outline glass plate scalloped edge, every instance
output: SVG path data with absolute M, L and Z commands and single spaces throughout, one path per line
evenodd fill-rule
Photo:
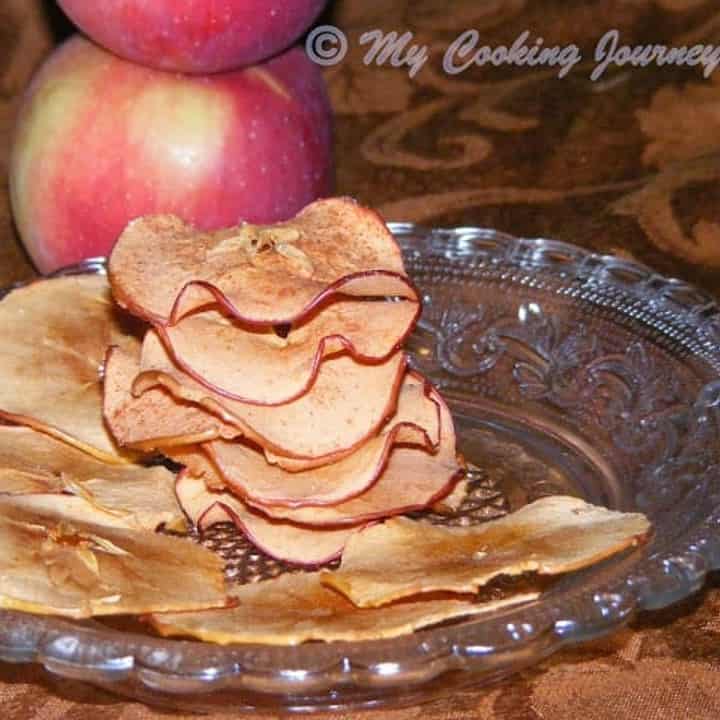
M 10 662 L 38 662 L 54 674 L 97 684 L 115 692 L 149 702 L 186 709 L 242 711 L 265 710 L 309 711 L 407 704 L 426 700 L 464 685 L 494 681 L 539 660 L 564 646 L 604 635 L 624 625 L 637 611 L 661 608 L 680 601 L 702 587 L 708 572 L 720 566 L 720 466 L 705 468 L 717 502 L 701 510 L 701 517 L 679 538 L 625 562 L 626 571 L 616 569 L 610 581 L 586 592 L 499 613 L 490 624 L 486 619 L 446 625 L 393 640 L 362 643 L 311 644 L 289 648 L 254 646 L 221 647 L 112 631 L 92 622 L 82 626 L 55 618 L 0 611 L 0 659 Z M 615 312 L 627 311 L 633 320 L 672 340 L 708 365 L 714 375 L 700 393 L 702 408 L 720 408 L 720 308 L 713 297 L 679 280 L 667 279 L 637 262 L 595 254 L 569 244 L 545 239 L 520 239 L 486 228 L 425 229 L 408 223 L 389 224 L 403 246 L 410 269 L 429 263 L 435 276 L 470 280 L 480 272 L 535 290 L 550 292 Z M 103 259 L 92 259 L 57 274 L 104 272 Z M 453 375 L 452 364 L 444 363 L 443 370 Z

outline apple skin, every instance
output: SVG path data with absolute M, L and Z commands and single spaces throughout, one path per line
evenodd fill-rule
M 204 74 L 235 69 L 262 61 L 289 47 L 309 28 L 320 13 L 326 0 L 59 0 L 59 4 L 74 23 L 94 41 L 124 58 L 148 66 L 166 70 Z
M 12 144 L 10 163 L 10 194 L 16 225 L 28 252 L 40 271 L 46 273 L 88 257 L 107 255 L 129 220 L 146 214 L 173 213 L 203 230 L 237 225 L 240 221 L 267 223 L 289 218 L 314 199 L 332 194 L 332 114 L 322 75 L 300 48 L 294 48 L 258 67 L 207 77 L 172 74 L 135 65 L 105 51 L 77 35 L 55 51 L 35 77 L 22 102 Z

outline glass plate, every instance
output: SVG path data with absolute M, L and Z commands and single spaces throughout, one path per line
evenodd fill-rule
M 458 517 L 432 520 L 458 523 L 481 522 L 547 494 L 570 493 L 613 508 L 645 511 L 656 530 L 650 545 L 557 581 L 535 602 L 473 620 L 449 623 L 393 640 L 358 643 L 306 644 L 292 649 L 254 645 L 228 647 L 155 638 L 133 622 L 76 622 L 11 612 L 0 612 L 0 660 L 41 663 L 52 673 L 93 683 L 119 694 L 179 709 L 238 711 L 260 709 L 307 711 L 417 703 L 465 685 L 491 682 L 539 660 L 561 647 L 606 634 L 627 622 L 639 610 L 665 607 L 700 589 L 709 570 L 720 567 L 720 312 L 714 298 L 680 281 L 666 279 L 638 263 L 596 255 L 564 243 L 540 239 L 517 239 L 490 229 L 465 228 L 426 230 L 407 223 L 390 225 L 405 250 L 408 269 L 424 295 L 425 311 L 408 347 L 415 365 L 438 385 L 451 404 L 459 430 L 460 449 L 475 468 L 467 501 Z M 288 570 L 246 547 L 232 530 L 222 525 L 204 541 L 227 557 L 229 577 L 248 582 Z M 103 272 L 102 261 L 90 261 L 64 272 Z

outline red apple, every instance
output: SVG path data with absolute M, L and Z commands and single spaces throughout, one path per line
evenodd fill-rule
M 240 71 L 207 77 L 172 74 L 128 63 L 77 36 L 59 48 L 43 66 L 29 88 L 20 111 L 10 160 L 10 189 L 15 220 L 23 240 L 38 268 L 44 273 L 87 257 L 106 254 L 130 219 L 149 213 L 174 213 L 203 229 L 216 229 L 243 221 L 271 222 L 290 217 L 313 199 L 330 194 L 332 182 L 331 111 L 320 71 L 297 47 L 262 65 Z
M 326 0 L 58 0 L 61 6 L 78 27 L 99 44 L 127 59 L 156 68 L 192 73 L 209 73 L 234 69 L 267 59 L 290 46 L 307 30 L 319 14 Z

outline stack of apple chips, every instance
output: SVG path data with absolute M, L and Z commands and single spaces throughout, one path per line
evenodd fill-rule
M 172 216 L 147 217 L 132 223 L 118 242 L 110 260 L 109 277 L 116 302 L 150 324 L 138 354 L 119 347 L 110 350 L 105 371 L 105 417 L 118 442 L 125 447 L 160 451 L 186 466 L 177 484 L 178 500 L 198 527 L 233 520 L 251 542 L 274 558 L 301 565 L 319 565 L 340 556 L 350 534 L 370 521 L 424 508 L 451 492 L 462 471 L 457 457 L 452 417 L 440 396 L 424 378 L 409 370 L 401 346 L 420 313 L 419 298 L 404 270 L 400 249 L 378 215 L 343 198 L 316 202 L 288 223 L 264 227 L 247 225 L 211 234 L 199 233 Z
M 318 202 L 287 223 L 270 227 L 245 226 L 207 236 L 168 216 L 138 219 L 122 236 L 110 261 L 110 282 L 116 300 L 142 322 L 116 307 L 106 277 L 89 275 L 42 280 L 11 292 L 0 304 L 0 422 L 0 454 L 0 607 L 81 618 L 122 614 L 145 616 L 162 635 L 190 636 L 219 643 L 246 642 L 293 644 L 311 640 L 360 640 L 396 636 L 446 619 L 477 615 L 538 597 L 538 577 L 578 570 L 648 538 L 648 519 L 594 507 L 572 497 L 547 497 L 497 521 L 466 528 L 437 527 L 402 515 L 442 500 L 450 510 L 463 497 L 452 419 L 440 396 L 423 378 L 408 370 L 400 347 L 419 314 L 419 297 L 406 277 L 398 248 L 377 215 L 343 199 Z M 201 528 L 233 520 L 251 542 L 269 554 L 296 565 L 316 566 L 342 555 L 339 569 L 288 574 L 256 584 L 226 584 L 222 558 L 188 538 L 156 533 L 159 525 L 182 532 L 186 516 Z M 143 465 L 143 451 L 160 451 L 185 467 L 178 477 L 165 468 Z M 533 575 L 502 590 L 486 586 L 499 576 Z

